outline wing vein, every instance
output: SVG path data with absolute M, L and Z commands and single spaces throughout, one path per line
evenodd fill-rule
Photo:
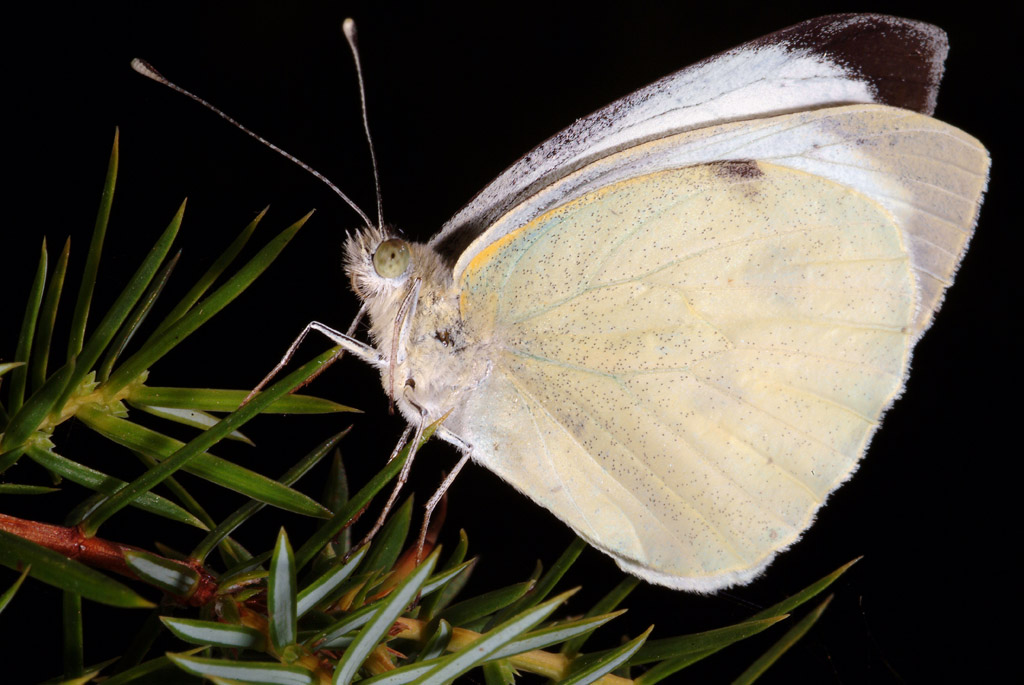
M 733 541 L 729 538 L 698 509 L 685 498 L 679 498 L 686 508 L 693 512 L 695 516 L 704 522 L 707 529 L 720 539 L 734 557 L 742 560 L 746 558 L 733 545 Z M 580 443 L 575 435 L 555 417 L 535 394 L 521 387 L 520 391 L 526 394 L 551 418 L 552 422 L 568 435 L 601 471 L 608 473 L 602 464 L 592 457 L 587 449 Z M 622 447 L 625 451 L 632 455 L 637 462 L 647 468 L 648 472 L 669 491 L 676 493 L 660 476 L 652 471 L 647 463 L 639 458 L 632 446 L 624 442 L 600 423 L 594 422 L 597 427 L 611 440 Z M 650 509 L 641 502 L 633 491 L 625 486 L 621 487 L 646 511 L 652 515 L 673 538 L 679 541 L 672 527 L 665 522 L 661 514 Z M 507 368 L 504 373 L 518 389 L 522 385 Z M 578 409 L 582 409 L 578 402 L 573 403 Z
M 533 310 L 517 318 L 505 322 L 512 325 L 518 324 L 557 308 L 583 295 L 600 290 L 643 280 L 664 271 L 683 264 L 690 260 L 702 257 L 722 249 L 811 232 L 815 230 L 832 230 L 830 226 L 815 224 L 804 227 L 763 236 L 755 236 L 707 247 L 669 261 L 641 274 L 596 285 L 590 285 Z M 677 287 L 682 291 L 681 287 L 668 284 L 657 284 L 663 287 Z M 507 279 L 511 277 L 511 270 L 501 290 L 504 292 Z M 842 260 L 831 263 L 844 263 Z M 531 243 L 531 247 L 536 243 Z
M 778 513 L 768 509 L 742 485 L 729 475 L 715 463 L 705 458 L 701 457 L 702 462 L 718 474 L 746 496 L 747 500 L 771 518 L 781 523 L 787 528 L 791 525 L 780 517 Z M 677 430 L 658 418 L 656 412 L 650 412 L 650 416 L 661 426 L 670 433 L 689 446 L 694 455 L 701 455 L 701 451 L 695 446 L 687 436 L 684 430 Z M 629 395 L 637 400 L 638 404 L 650 406 L 650 404 L 622 384 L 621 379 L 616 379 L 623 390 Z M 660 478 L 659 479 L 664 485 L 675 494 L 679 494 Z M 768 456 L 755 449 L 756 452 L 770 460 Z M 788 475 L 799 481 L 792 473 Z M 742 555 L 737 555 L 742 559 Z
M 778 421 L 798 434 L 819 445 L 830 452 L 846 459 L 846 455 L 822 440 L 800 429 L 787 420 L 776 415 L 754 404 L 745 398 L 730 392 L 724 388 L 708 380 L 694 375 L 695 380 L 699 383 L 707 387 L 717 391 L 723 395 L 748 406 L 752 409 Z
M 555 424 L 561 426 L 539 402 L 531 395 L 532 402 L 524 402 L 539 439 L 545 446 L 544 454 L 552 471 L 557 479 L 561 488 L 568 496 L 573 506 L 583 521 L 585 521 L 595 539 L 600 537 L 590 519 L 579 505 L 570 488 L 568 488 L 559 471 L 555 468 L 547 442 L 534 414 L 532 404 L 538 404 Z M 511 374 L 506 373 L 506 377 L 510 378 L 517 392 L 522 398 L 523 390 L 520 384 L 515 381 Z M 576 437 L 562 428 L 564 432 L 583 450 Z

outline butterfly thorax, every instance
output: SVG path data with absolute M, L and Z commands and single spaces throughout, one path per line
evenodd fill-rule
M 346 245 L 347 270 L 354 290 L 366 306 L 370 322 L 370 340 L 383 357 L 379 367 L 384 388 L 410 422 L 434 421 L 460 406 L 464 396 L 485 378 L 489 368 L 485 348 L 464 326 L 459 308 L 459 298 L 450 270 L 431 247 L 416 243 L 405 243 L 409 251 L 409 263 L 404 273 L 394 278 L 383 278 L 375 269 L 374 254 L 389 238 L 381 231 L 373 228 L 350 238 Z

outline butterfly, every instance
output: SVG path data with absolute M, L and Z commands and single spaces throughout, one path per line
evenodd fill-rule
M 976 139 L 932 117 L 948 45 L 944 31 L 926 23 L 875 14 L 841 14 L 805 21 L 684 68 L 589 115 L 537 146 L 491 182 L 424 244 L 408 241 L 380 220 L 352 233 L 345 244 L 345 270 L 369 320 L 370 345 L 315 321 L 309 325 L 380 370 L 384 390 L 417 434 L 439 420 L 437 434 L 463 452 L 441 493 L 469 459 L 487 468 L 552 513 L 630 574 L 673 588 L 706 593 L 753 580 L 807 529 L 831 492 L 853 474 L 885 412 L 904 389 L 913 347 L 930 325 L 971 238 L 988 178 L 989 155 Z
M 334 338 L 380 369 L 385 390 L 414 428 L 445 418 L 438 434 L 479 463 L 549 510 L 625 570 L 653 583 L 702 593 L 749 582 L 807 529 L 831 492 L 853 474 L 884 414 L 904 387 L 913 347 L 930 325 L 970 240 L 987 182 L 989 155 L 975 138 L 932 118 L 947 48 L 946 34 L 934 26 L 889 16 L 848 14 L 811 19 L 680 70 L 578 121 L 526 154 L 481 191 L 426 244 L 410 242 L 385 227 L 371 225 L 349 237 L 345 247 L 347 274 L 369 317 L 370 347 L 338 333 Z

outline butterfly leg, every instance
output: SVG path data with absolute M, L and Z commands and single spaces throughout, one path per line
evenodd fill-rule
M 371 529 L 357 546 L 352 549 L 359 549 L 370 542 L 383 525 L 390 511 L 407 480 L 422 437 L 424 427 L 423 420 L 417 424 L 413 440 L 409 443 L 409 454 L 398 476 L 394 487 L 378 518 Z M 397 456 L 411 431 L 411 427 L 407 427 L 388 461 L 389 462 Z
M 451 472 L 445 478 L 439 487 L 427 502 L 425 508 L 424 518 L 418 540 L 417 549 L 417 563 L 421 560 L 423 550 L 432 514 L 437 505 L 442 499 L 453 482 L 461 470 L 469 460 L 471 455 L 470 451 L 465 451 L 459 461 Z
M 291 360 L 300 345 L 311 331 L 316 331 L 321 333 L 343 348 L 338 354 L 334 356 L 323 365 L 310 380 L 321 373 L 331 364 L 341 358 L 346 351 L 351 352 L 364 361 L 375 366 L 381 364 L 381 355 L 373 348 L 351 337 L 354 330 L 365 311 L 365 306 L 359 313 L 350 326 L 348 332 L 344 334 L 316 321 L 310 322 L 293 342 L 279 362 L 275 366 L 245 398 L 240 406 L 245 405 L 271 381 Z

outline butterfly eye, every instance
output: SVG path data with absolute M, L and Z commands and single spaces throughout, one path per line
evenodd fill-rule
M 397 278 L 405 273 L 410 261 L 410 251 L 408 243 L 398 238 L 392 238 L 381 243 L 373 255 L 373 263 L 376 273 L 383 278 L 392 279 Z

